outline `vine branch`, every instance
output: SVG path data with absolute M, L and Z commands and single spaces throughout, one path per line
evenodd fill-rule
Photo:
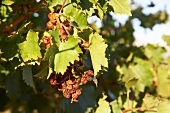
M 0 33 L 0 34 L 5 33 L 9 33 L 10 30 L 15 26 L 25 19 L 29 17 L 32 13 L 39 11 L 41 8 L 42 3 L 44 3 L 44 0 L 42 0 L 35 5 L 35 6 L 28 10 L 27 15 L 22 15 L 20 16 L 8 26 L 5 27 Z M 31 1 L 31 3 L 32 3 L 32 2 Z
M 64 7 L 64 5 L 66 2 L 66 0 L 64 0 L 61 8 L 59 12 L 59 14 L 60 14 Z
M 144 108 L 141 107 L 137 108 L 132 108 L 124 110 L 121 111 L 124 113 L 125 113 L 129 111 L 151 111 L 155 112 L 159 111 L 155 108 Z

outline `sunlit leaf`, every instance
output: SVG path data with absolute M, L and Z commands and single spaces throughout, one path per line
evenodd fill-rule
M 130 79 L 125 83 L 125 87 L 128 89 L 129 89 L 137 83 L 138 79 L 136 78 L 132 78 Z
M 26 62 L 30 60 L 30 61 L 33 60 L 38 60 L 38 58 L 42 58 L 39 45 L 38 44 L 38 38 L 39 40 L 38 36 L 38 33 L 34 32 L 35 31 L 30 30 L 27 35 L 26 39 L 27 40 L 22 43 L 18 44 L 18 45 L 20 52 L 22 58 L 24 62 Z
M 12 5 L 15 1 L 16 0 L 2 0 L 2 4 L 8 5 Z
M 170 36 L 166 35 L 163 35 L 162 37 L 165 42 L 166 42 L 169 47 L 170 45 Z
M 106 99 L 106 96 L 102 97 L 104 98 L 99 99 L 99 103 L 98 101 L 99 106 L 96 110 L 96 112 L 94 113 L 110 113 L 111 111 L 110 107 L 109 102 L 108 102 L 104 99 Z
M 84 29 L 88 28 L 87 19 L 87 15 L 84 14 L 83 11 L 77 8 L 70 4 L 71 5 L 66 6 L 63 10 L 64 15 L 68 16 L 71 20 L 72 22 L 76 22 L 78 28 L 83 29 Z
M 130 6 L 130 1 L 128 0 L 110 0 L 110 3 L 113 8 L 115 13 L 118 14 L 116 13 L 121 14 L 129 14 L 127 15 L 132 16 Z
M 108 61 L 105 55 L 106 47 L 107 49 L 107 44 L 105 44 L 104 39 L 99 34 L 95 33 L 96 34 L 91 34 L 89 37 L 89 41 L 90 45 L 89 49 L 92 61 L 92 63 L 94 71 L 94 75 L 98 75 L 97 74 L 102 67 L 108 67 Z
M 122 113 L 122 112 L 116 100 L 114 101 L 113 101 L 110 103 L 113 113 Z
M 75 60 L 79 60 L 79 57 L 78 57 L 81 52 L 82 54 L 82 52 L 79 46 L 78 45 L 78 40 L 72 36 L 69 36 L 67 41 L 66 42 L 62 42 L 59 47 L 59 51 L 55 56 L 54 65 L 54 69 L 56 73 L 59 73 L 64 74 L 65 70 L 66 72 L 67 66 L 71 65 L 68 63 L 72 63 L 73 64 Z

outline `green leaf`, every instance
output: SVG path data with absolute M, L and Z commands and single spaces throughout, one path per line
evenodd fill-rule
M 105 58 L 105 53 L 107 46 L 107 44 L 105 44 L 104 39 L 99 34 L 95 33 L 96 34 L 91 34 L 89 38 L 89 41 L 90 45 L 89 49 L 92 61 L 92 63 L 94 71 L 94 75 L 98 75 L 96 74 L 100 71 L 98 70 L 101 70 L 101 67 L 108 67 L 108 61 L 106 57 Z
M 128 90 L 138 82 L 138 79 L 134 77 L 135 78 L 130 78 L 125 84 L 125 86 Z
M 110 103 L 112 110 L 113 113 L 122 113 L 122 112 L 116 100 L 114 101 L 113 101 Z
M 45 0 L 48 4 L 49 7 L 53 7 L 57 5 L 62 5 L 64 0 Z M 66 1 L 65 5 L 72 2 L 70 1 L 72 0 L 66 0 Z
M 59 47 L 59 45 L 61 42 L 59 37 L 59 33 L 58 29 L 55 29 L 55 28 L 49 31 L 49 32 L 53 38 L 52 40 L 53 44 L 57 44 Z
M 161 99 L 158 98 L 151 95 L 146 95 L 143 100 L 142 107 L 145 108 L 155 108 L 162 102 Z
M 85 40 L 86 41 L 90 40 L 89 39 L 90 34 L 92 33 L 92 30 L 88 29 L 84 29 L 84 30 L 78 32 L 78 36 Z M 77 34 L 76 33 L 76 35 L 77 35 Z
M 82 10 L 75 7 L 71 4 L 67 6 L 63 9 L 63 14 L 69 17 L 71 21 L 72 22 L 76 22 L 76 23 L 79 29 L 80 28 L 82 30 L 88 28 L 87 19 L 87 15 L 84 14 Z
M 157 46 L 159 45 L 154 45 L 148 44 L 145 48 L 145 52 L 144 50 L 145 55 L 156 65 L 159 65 L 163 60 L 163 55 L 161 55 L 167 51 L 162 47 Z
M 113 8 L 116 15 L 117 13 L 122 14 L 129 14 L 127 15 L 132 16 L 130 6 L 130 1 L 128 0 L 110 0 L 110 4 Z
M 169 105 L 170 107 L 170 101 L 168 99 L 164 99 L 157 97 L 155 97 L 151 95 L 146 95 L 143 100 L 142 107 L 140 108 L 145 109 L 153 109 L 150 111 L 145 111 L 145 113 L 169 113 L 170 109 Z
M 138 81 L 135 86 L 135 90 L 138 91 L 144 92 L 145 87 L 151 87 L 152 84 L 154 79 L 154 74 L 152 70 L 152 65 L 151 63 L 141 59 L 135 57 L 134 59 L 137 64 L 136 65 L 132 65 L 127 68 L 128 69 L 123 69 L 125 76 L 123 77 L 123 81 L 127 81 L 129 78 L 133 78 L 134 77 L 138 79 Z
M 8 5 L 12 5 L 15 1 L 16 0 L 2 0 L 2 4 Z
M 169 47 L 170 45 L 170 36 L 166 35 L 163 35 L 162 38 L 167 44 Z
M 53 74 L 54 64 L 55 55 L 58 51 L 58 49 L 57 44 L 59 47 L 60 42 L 61 42 L 59 38 L 59 31 L 57 29 L 53 29 L 49 31 L 49 34 L 48 32 L 44 32 L 44 36 L 48 36 L 51 35 L 52 37 L 51 42 L 52 40 L 52 44 L 49 49 L 48 47 L 46 50 L 46 52 L 44 56 L 43 60 L 47 61 L 48 59 L 49 63 L 49 70 L 47 78 L 47 80 L 50 76 L 52 72 Z
M 98 103 L 99 105 L 99 107 L 97 108 L 95 113 L 111 113 L 111 109 L 109 104 L 110 103 L 105 100 L 107 96 L 104 95 L 103 98 L 99 99 Z
M 35 87 L 33 82 L 32 71 L 32 66 L 23 66 L 22 68 L 23 74 L 22 72 L 23 78 L 23 79 L 27 85 L 28 85 L 34 88 Z
M 66 42 L 62 42 L 59 47 L 59 51 L 55 56 L 54 65 L 54 69 L 56 73 L 59 73 L 64 74 L 65 70 L 66 72 L 67 66 L 71 65 L 68 63 L 72 63 L 73 64 L 75 60 L 79 60 L 79 57 L 78 57 L 81 52 L 82 54 L 82 52 L 79 46 L 78 45 L 78 40 L 72 36 L 69 36 L 67 41 Z
M 134 100 L 128 99 L 128 101 L 127 99 L 123 105 L 124 109 L 135 108 L 137 104 L 138 103 Z M 132 112 L 131 111 L 131 113 L 132 113 Z
M 167 100 L 163 100 L 165 101 L 163 102 L 157 107 L 158 113 L 169 113 L 170 109 L 170 102 L 167 98 Z
M 80 5 L 83 11 L 87 13 L 86 14 L 89 16 L 93 16 L 91 15 L 95 12 L 93 6 L 95 4 L 92 3 L 88 0 L 80 0 L 81 2 L 77 5 Z
M 31 30 L 30 29 L 27 35 L 26 40 L 27 41 L 25 41 L 22 43 L 18 44 L 21 56 L 24 62 L 26 62 L 32 60 L 30 61 L 34 60 L 38 60 L 38 58 L 42 58 L 39 45 L 38 44 L 38 33 L 35 32 Z
M 170 72 L 169 74 L 170 70 L 170 68 L 169 70 L 170 65 L 163 65 L 163 64 L 159 66 L 157 73 L 157 85 L 158 83 L 157 90 L 158 94 L 162 96 L 163 97 L 167 97 L 165 98 L 170 97 Z

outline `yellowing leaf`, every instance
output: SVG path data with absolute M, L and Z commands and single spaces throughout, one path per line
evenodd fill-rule
M 94 71 L 94 75 L 98 75 L 97 74 L 103 65 L 103 67 L 108 67 L 108 61 L 106 57 L 105 58 L 105 53 L 107 46 L 108 45 L 104 43 L 104 39 L 99 34 L 95 33 L 96 34 L 92 34 L 89 36 L 89 40 L 90 46 L 89 48 L 92 61 L 92 63 Z
M 163 35 L 162 38 L 167 44 L 169 47 L 170 45 L 170 36 L 166 35 Z
M 100 99 L 98 103 L 99 105 L 99 107 L 97 108 L 95 113 L 111 113 L 111 109 L 109 104 L 110 103 L 105 100 L 106 98 L 106 96 L 104 96 L 104 97 Z
M 157 89 L 158 94 L 162 96 L 162 97 L 166 97 L 166 98 L 170 97 L 170 72 L 169 65 L 162 65 L 164 64 L 160 65 L 158 69 L 157 70 L 157 74 L 158 72 L 157 76 L 157 80 L 158 84 Z
M 117 101 L 115 100 L 110 103 L 110 104 L 113 111 L 113 113 L 123 113 L 120 108 Z
M 8 5 L 12 5 L 15 1 L 16 0 L 2 0 L 2 4 Z
M 129 14 L 127 15 L 132 16 L 130 6 L 129 0 L 110 0 L 110 3 L 113 8 L 115 13 L 124 14 Z
M 22 43 L 18 44 L 21 56 L 24 62 L 26 62 L 30 60 L 38 60 L 38 58 L 42 58 L 39 45 L 38 44 L 38 33 L 34 32 L 35 31 L 30 30 L 27 35 L 26 39 L 27 40 Z

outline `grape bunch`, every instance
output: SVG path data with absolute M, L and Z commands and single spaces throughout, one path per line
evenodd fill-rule
M 57 74 L 52 73 L 49 78 L 49 81 L 52 87 L 59 91 L 61 91 L 64 97 L 66 98 L 70 98 L 71 100 L 71 102 L 78 102 L 78 98 L 80 94 L 81 96 L 81 90 L 79 89 L 79 85 L 81 85 L 85 84 L 89 81 L 92 81 L 94 75 L 92 70 L 88 70 L 84 72 L 83 71 L 81 67 L 83 66 L 83 64 L 82 57 L 86 50 L 89 49 L 90 44 L 86 41 L 84 41 L 80 40 L 82 41 L 78 43 L 79 46 L 82 50 L 83 52 L 84 53 L 79 55 L 79 60 L 75 60 L 73 64 L 70 63 L 70 66 L 68 66 L 66 72 L 62 75 L 61 73 L 57 73 Z M 49 13 L 48 16 L 49 20 L 46 25 L 46 27 L 49 29 L 53 29 L 55 26 L 59 31 L 59 33 L 60 41 L 63 42 L 67 41 L 68 38 L 72 29 L 72 27 L 68 24 L 70 23 L 66 18 L 66 20 L 62 22 L 58 13 Z M 51 40 L 50 36 L 45 36 L 42 38 L 42 42 L 46 45 L 46 48 L 50 47 L 51 41 Z M 79 76 L 74 76 L 77 75 Z
M 71 102 L 78 102 L 78 98 L 81 93 L 81 89 L 80 91 L 79 86 L 80 85 L 86 84 L 88 81 L 92 81 L 94 75 L 92 70 L 88 70 L 84 72 L 81 72 L 80 70 L 81 77 L 77 77 L 77 78 L 73 76 L 72 70 L 77 71 L 79 67 L 83 65 L 82 62 L 81 58 L 79 61 L 75 61 L 74 64 L 72 64 L 68 67 L 66 71 L 63 75 L 61 74 L 51 74 L 49 79 L 51 86 L 59 91 L 61 91 L 62 92 L 64 97 L 66 98 L 70 98 L 71 100 Z
M 71 30 L 72 32 L 72 27 L 68 24 L 70 23 L 67 19 L 63 22 L 61 22 L 61 21 L 58 14 L 56 13 L 49 13 L 48 16 L 49 20 L 46 25 L 47 28 L 50 29 L 54 29 L 52 28 L 57 27 L 59 31 L 60 39 L 62 42 L 66 41 L 67 40 L 69 35 L 70 35 Z

